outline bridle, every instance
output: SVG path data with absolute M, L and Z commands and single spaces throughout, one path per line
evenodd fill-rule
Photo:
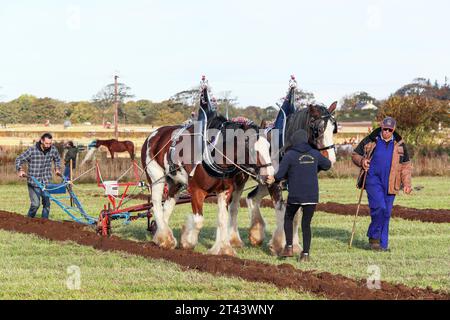
M 255 164 L 241 165 L 246 169 L 254 171 L 256 176 L 259 177 L 261 177 L 260 173 L 262 168 L 263 169 L 269 167 L 273 165 L 271 162 L 263 164 L 257 165 L 259 164 Z M 250 137 L 246 137 L 245 142 L 245 147 L 248 152 L 251 153 L 254 151 L 250 145 L 249 140 L 250 142 Z M 256 136 L 258 140 L 260 136 L 258 130 Z M 258 153 L 256 156 L 257 156 L 258 159 Z
M 265 176 L 260 176 L 261 169 L 266 168 L 272 166 L 271 162 L 259 165 L 257 164 L 236 164 L 233 160 L 226 158 L 227 160 L 232 162 L 231 164 L 234 169 L 240 170 L 257 179 Z M 254 135 L 258 140 L 260 136 L 259 131 L 259 127 L 252 122 L 245 124 L 237 122 L 230 121 L 226 121 L 220 124 L 218 129 L 220 135 L 225 136 L 223 131 L 227 129 L 227 125 L 231 124 L 236 125 L 246 125 L 254 127 L 256 134 Z M 254 146 L 250 146 L 250 136 L 246 136 L 245 143 L 245 149 L 251 154 L 254 150 L 253 151 Z M 209 125 L 208 128 L 212 128 Z M 222 155 L 226 157 L 223 153 Z M 218 139 L 218 137 L 215 138 Z
M 331 121 L 334 127 L 333 134 L 337 134 L 338 130 L 337 122 L 333 115 L 325 108 L 321 106 L 322 111 L 322 115 L 318 118 L 311 118 L 310 123 L 309 123 L 313 144 L 317 147 L 319 139 L 323 137 L 325 130 L 321 130 L 321 125 L 323 122 L 323 128 L 326 128 L 328 121 Z M 321 148 L 317 148 L 318 151 L 326 151 L 331 149 L 335 149 L 335 144 Z

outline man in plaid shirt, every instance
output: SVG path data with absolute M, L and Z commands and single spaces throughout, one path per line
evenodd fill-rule
M 52 135 L 49 133 L 45 133 L 38 142 L 23 153 L 16 159 L 16 169 L 18 172 L 19 177 L 24 177 L 27 175 L 22 167 L 26 162 L 28 165 L 28 189 L 31 205 L 28 212 L 29 217 L 34 218 L 39 207 L 42 198 L 43 209 L 41 218 L 48 219 L 50 210 L 50 199 L 44 195 L 42 191 L 34 182 L 30 177 L 31 176 L 35 177 L 39 182 L 45 185 L 52 179 L 52 160 L 55 165 L 55 172 L 57 175 L 61 175 L 61 161 L 60 156 L 55 146 L 52 145 Z

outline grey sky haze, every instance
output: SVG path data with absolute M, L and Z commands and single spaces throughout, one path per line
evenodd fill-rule
M 41 97 L 47 96 L 65 100 L 89 100 L 101 88 L 112 81 L 113 74 L 118 71 L 122 81 L 131 86 L 137 99 L 163 100 L 180 91 L 197 85 L 203 73 L 207 76 L 216 96 L 228 89 L 238 98 L 241 106 L 254 105 L 266 106 L 274 104 L 286 92 L 290 74 L 296 74 L 300 87 L 314 93 L 318 101 L 326 103 L 341 99 L 343 95 L 364 89 L 378 98 L 384 98 L 404 84 L 419 76 L 444 81 L 445 76 L 450 76 L 450 48 L 448 15 L 450 11 L 450 2 L 443 0 L 418 1 L 348 0 L 339 1 L 201 0 L 130 1 L 84 0 L 60 1 L 54 0 L 3 1 L 0 10 L 0 100 L 11 100 L 26 92 Z

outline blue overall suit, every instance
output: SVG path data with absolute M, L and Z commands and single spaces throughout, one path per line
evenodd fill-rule
M 379 136 L 372 159 L 370 163 L 370 168 L 367 174 L 366 183 L 366 192 L 367 192 L 371 218 L 371 223 L 368 230 L 367 236 L 372 239 L 380 239 L 380 245 L 382 249 L 388 249 L 389 224 L 394 201 L 395 195 L 388 194 L 389 186 L 389 178 L 394 147 L 394 138 L 387 142 L 380 137 Z

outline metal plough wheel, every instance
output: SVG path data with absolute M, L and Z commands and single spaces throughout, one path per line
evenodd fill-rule
M 99 216 L 99 218 L 97 224 L 97 234 L 106 237 L 111 235 L 111 222 L 110 215 L 108 210 L 102 210 Z

